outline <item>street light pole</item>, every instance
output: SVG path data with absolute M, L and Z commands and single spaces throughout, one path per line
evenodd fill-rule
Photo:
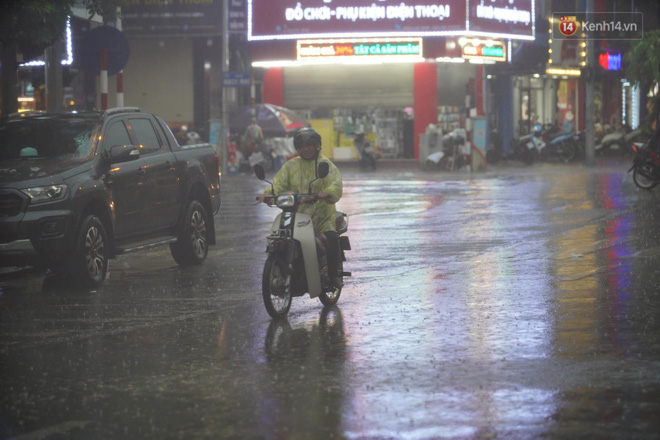
M 219 143 L 222 149 L 222 174 L 226 175 L 228 168 L 227 162 L 228 158 L 228 140 L 229 136 L 228 121 L 228 110 L 227 95 L 228 89 L 221 84 L 222 96 L 222 119 L 221 138 Z M 228 24 L 228 13 L 229 9 L 228 5 L 230 0 L 223 0 L 223 14 L 222 31 L 223 35 L 222 56 L 222 76 L 223 82 L 229 70 L 229 48 L 228 37 L 229 33 Z
M 595 94 L 594 79 L 596 66 L 594 65 L 595 61 L 595 46 L 592 32 L 587 31 L 586 38 L 586 68 L 587 76 L 585 79 L 585 98 L 586 102 L 585 109 L 585 164 L 592 167 L 595 163 L 595 128 L 594 117 L 595 109 L 594 100 Z M 594 0 L 587 0 L 587 17 L 594 12 Z

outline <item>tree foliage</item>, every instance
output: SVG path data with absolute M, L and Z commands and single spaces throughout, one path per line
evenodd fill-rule
M 642 93 L 646 94 L 650 89 L 660 83 L 660 30 L 645 32 L 643 39 L 636 42 L 632 45 L 630 50 L 625 54 L 625 58 L 627 66 L 626 71 L 626 78 L 633 83 L 636 83 L 641 89 Z M 657 95 L 650 98 L 650 110 L 649 119 L 654 122 L 660 115 L 660 96 Z
M 31 59 L 39 55 L 58 38 L 63 32 L 74 0 L 56 0 L 52 1 L 32 0 L 4 0 L 0 6 L 0 43 L 4 46 L 12 46 L 22 53 L 25 59 Z
M 20 52 L 26 61 L 33 59 L 43 54 L 44 50 L 60 39 L 64 32 L 68 18 L 72 13 L 72 8 L 77 0 L 0 0 L 0 75 L 2 82 L 2 114 L 15 112 L 17 108 L 17 74 L 18 64 L 17 57 Z M 107 20 L 116 18 L 116 8 L 121 5 L 121 0 L 81 0 L 91 18 L 95 15 L 100 15 Z
M 72 13 L 72 8 L 77 0 L 3 0 L 0 4 L 0 44 L 14 44 L 27 60 L 42 54 L 44 50 L 52 44 L 63 35 L 67 20 Z M 100 15 L 107 19 L 116 17 L 116 9 L 122 0 L 82 0 L 91 18 L 95 15 Z

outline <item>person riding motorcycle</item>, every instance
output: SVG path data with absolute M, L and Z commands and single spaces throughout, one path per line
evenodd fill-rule
M 294 191 L 300 193 L 308 193 L 310 182 L 316 178 L 318 163 L 323 162 L 328 162 L 330 170 L 327 177 L 316 180 L 312 186 L 312 191 L 317 193 L 319 200 L 314 203 L 301 205 L 299 211 L 311 216 L 314 228 L 315 235 L 324 234 L 327 240 L 328 246 L 327 258 L 328 262 L 328 272 L 336 287 L 341 287 L 341 278 L 337 272 L 339 253 L 339 240 L 336 230 L 336 208 L 335 203 L 341 198 L 343 190 L 343 183 L 341 175 L 338 169 L 328 158 L 321 154 L 321 136 L 312 128 L 303 128 L 297 132 L 294 138 L 294 146 L 299 155 L 286 162 L 274 177 L 273 184 L 274 194 L 280 194 L 286 191 Z M 259 195 L 259 201 L 263 202 L 266 194 Z
M 258 125 L 255 117 L 252 117 L 250 123 L 246 129 L 242 137 L 242 141 L 243 149 L 247 154 L 248 156 L 256 151 L 258 146 L 264 141 L 264 135 L 262 130 L 260 126 Z

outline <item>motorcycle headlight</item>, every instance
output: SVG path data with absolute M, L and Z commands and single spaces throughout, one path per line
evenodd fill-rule
M 60 200 L 64 199 L 67 195 L 68 191 L 68 186 L 64 184 L 60 184 L 58 185 L 54 185 L 24 189 L 22 192 L 28 196 L 31 204 L 36 204 Z
M 281 195 L 277 197 L 276 202 L 276 206 L 280 208 L 293 207 L 295 204 L 295 195 L 291 194 L 287 194 L 285 195 Z

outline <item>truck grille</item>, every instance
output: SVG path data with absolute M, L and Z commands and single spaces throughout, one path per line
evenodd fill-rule
M 0 192 L 0 218 L 7 217 L 13 217 L 21 212 L 24 205 L 24 200 L 19 194 L 12 192 Z

